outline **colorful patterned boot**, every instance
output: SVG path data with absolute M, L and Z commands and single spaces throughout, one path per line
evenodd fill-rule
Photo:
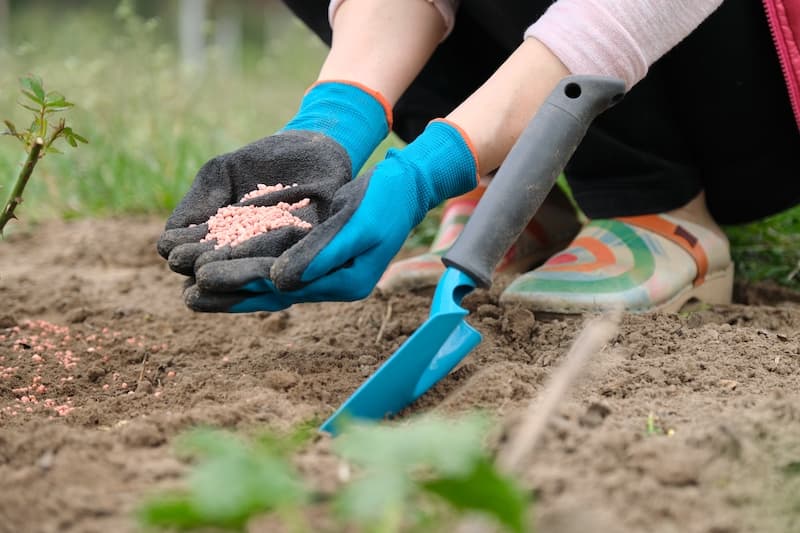
M 620 308 L 634 312 L 658 311 L 676 312 L 692 298 L 711 304 L 730 303 L 732 295 L 733 267 L 727 240 L 702 226 L 666 215 L 648 215 L 593 221 L 586 225 L 567 249 L 553 257 L 540 267 L 517 278 L 501 295 L 501 302 L 525 305 L 535 311 L 559 313 L 578 313 Z
M 385 292 L 397 292 L 434 287 L 445 270 L 441 258 L 455 241 L 473 212 L 487 186 L 482 185 L 469 193 L 449 200 L 445 203 L 439 228 L 429 251 L 417 256 L 397 261 L 391 264 L 378 283 L 378 287 Z M 554 190 L 518 240 L 507 252 L 496 271 L 516 273 L 525 272 L 568 244 L 580 228 L 574 209 L 560 190 Z

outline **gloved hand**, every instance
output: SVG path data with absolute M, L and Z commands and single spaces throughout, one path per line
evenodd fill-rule
M 444 121 L 433 121 L 418 138 L 402 150 L 390 150 L 385 160 L 364 175 L 338 189 L 333 198 L 330 215 L 293 246 L 276 258 L 263 257 L 246 259 L 216 260 L 208 256 L 199 257 L 196 267 L 196 284 L 184 292 L 186 304 L 195 311 L 228 312 L 277 311 L 298 302 L 325 301 L 349 301 L 364 298 L 371 292 L 383 272 L 401 247 L 410 232 L 423 218 L 428 211 L 447 198 L 462 194 L 476 186 L 478 173 L 476 158 L 464 134 L 456 126 Z
M 158 250 L 174 271 L 188 275 L 193 275 L 195 261 L 202 254 L 213 250 L 214 242 L 200 242 L 207 232 L 206 220 L 221 207 L 238 203 L 244 195 L 262 184 L 269 186 L 279 184 L 296 186 L 247 201 L 248 205 L 273 205 L 281 201 L 292 203 L 303 198 L 310 198 L 311 204 L 293 214 L 315 225 L 324 220 L 334 193 L 340 187 L 351 180 L 388 132 L 391 125 L 391 109 L 379 94 L 364 87 L 346 82 L 331 81 L 316 84 L 307 92 L 295 117 L 278 133 L 250 144 L 236 151 L 216 157 L 202 167 L 189 190 L 167 221 L 165 230 L 158 242 Z M 307 232 L 288 228 L 260 236 L 233 248 L 226 246 L 212 252 L 217 258 L 266 256 L 275 257 L 299 240 Z

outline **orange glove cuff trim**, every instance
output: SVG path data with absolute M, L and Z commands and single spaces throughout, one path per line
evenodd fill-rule
M 480 164 L 477 151 L 474 146 L 470 138 L 465 131 L 457 124 L 445 118 L 438 118 L 431 121 L 432 122 L 443 122 L 456 129 L 463 139 L 473 157 L 476 169 L 475 183 L 475 187 L 477 187 L 480 181 L 481 172 L 480 169 Z

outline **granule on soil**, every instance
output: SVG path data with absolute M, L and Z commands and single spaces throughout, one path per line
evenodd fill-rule
M 73 395 L 75 390 L 74 383 L 85 376 L 87 369 L 93 366 L 107 367 L 115 345 L 122 341 L 122 333 L 105 328 L 95 333 L 75 332 L 68 326 L 59 325 L 42 320 L 24 320 L 20 324 L 0 331 L 0 392 L 7 391 L 0 396 L 0 420 L 25 415 L 45 414 L 48 419 L 67 416 L 75 410 Z M 128 385 L 117 372 L 103 372 L 104 377 L 93 380 L 92 386 L 109 393 L 127 391 Z M 145 349 L 144 338 L 140 336 L 126 338 L 124 343 L 141 349 Z M 154 353 L 166 348 L 165 343 L 146 346 L 148 352 Z
M 236 246 L 249 239 L 261 234 L 281 228 L 291 226 L 307 230 L 311 228 L 311 224 L 292 214 L 291 211 L 305 207 L 310 204 L 310 199 L 306 198 L 294 203 L 281 202 L 272 206 L 227 206 L 219 208 L 207 221 L 208 233 L 200 242 L 215 242 L 215 250 L 225 245 Z M 242 197 L 241 202 L 251 199 L 294 186 L 284 186 L 280 184 L 269 186 L 259 184 L 255 190 L 249 192 Z

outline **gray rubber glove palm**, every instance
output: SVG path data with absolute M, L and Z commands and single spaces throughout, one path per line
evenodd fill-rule
M 274 205 L 280 202 L 294 203 L 304 198 L 310 199 L 310 204 L 292 213 L 315 226 L 325 219 L 334 193 L 341 186 L 351 181 L 351 162 L 345 150 L 337 142 L 322 134 L 305 131 L 286 131 L 262 139 L 233 152 L 213 158 L 202 167 L 189 190 L 167 221 L 165 230 L 158 242 L 158 251 L 168 262 L 171 269 L 184 275 L 193 275 L 196 259 L 205 253 L 209 259 L 219 260 L 250 257 L 276 257 L 305 235 L 308 231 L 293 226 L 263 234 L 234 247 L 226 245 L 215 250 L 215 242 L 200 242 L 208 231 L 206 221 L 221 207 L 229 205 Z M 242 202 L 239 201 L 245 194 L 256 189 L 259 184 L 270 186 L 278 184 L 296 185 Z

